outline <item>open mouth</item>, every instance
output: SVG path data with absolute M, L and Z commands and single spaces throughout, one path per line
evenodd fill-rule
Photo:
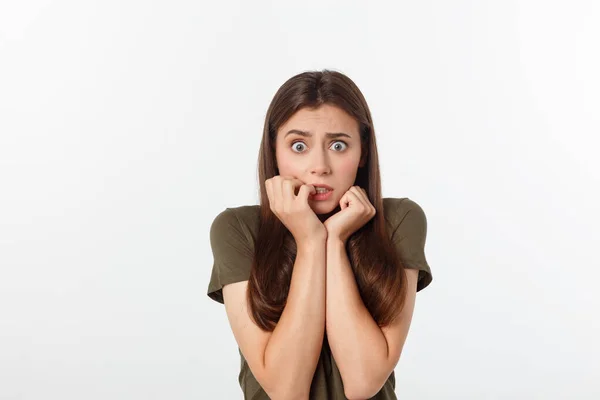
M 311 200 L 320 201 L 327 200 L 331 197 L 333 190 L 328 189 L 324 189 L 322 190 L 317 190 L 316 194 L 311 194 L 310 197 Z

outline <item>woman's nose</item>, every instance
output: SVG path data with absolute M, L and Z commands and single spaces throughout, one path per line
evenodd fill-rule
M 329 162 L 327 156 L 324 152 L 314 152 L 316 153 L 311 161 L 311 172 L 314 174 L 324 174 L 330 172 Z

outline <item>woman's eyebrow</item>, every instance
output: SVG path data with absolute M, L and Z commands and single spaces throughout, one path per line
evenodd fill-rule
M 291 134 L 297 134 L 306 137 L 312 137 L 312 133 L 309 132 L 296 129 L 291 129 L 286 133 L 285 137 L 286 137 Z M 328 138 L 332 138 L 345 137 L 352 138 L 350 135 L 342 132 L 335 132 L 337 133 L 330 132 L 326 132 L 325 135 Z

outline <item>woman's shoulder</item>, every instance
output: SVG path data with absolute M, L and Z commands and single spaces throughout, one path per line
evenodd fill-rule
M 212 271 L 207 293 L 210 298 L 220 303 L 224 303 L 222 289 L 226 284 L 243 281 L 249 279 L 254 253 L 256 230 L 253 220 L 259 215 L 254 209 L 258 210 L 258 206 L 241 206 L 239 207 L 227 207 L 217 214 L 210 227 L 210 242 L 214 260 Z
M 384 197 L 383 200 L 384 204 L 384 208 L 387 206 L 391 206 L 395 208 L 399 208 L 408 210 L 410 208 L 419 205 L 415 201 L 410 198 L 406 197 Z
M 384 197 L 383 199 L 384 215 L 386 219 L 391 220 L 395 220 L 399 216 L 405 215 L 409 211 L 413 209 L 420 209 L 420 205 L 410 198 L 406 197 Z
M 240 206 L 235 206 L 227 207 L 218 213 L 213 220 L 210 231 L 216 234 L 224 234 L 228 231 L 233 228 L 244 233 L 247 236 L 254 238 L 259 225 L 260 205 L 242 205 Z
M 407 197 L 388 197 L 383 198 L 384 216 L 386 223 L 390 229 L 394 231 L 401 225 L 403 225 L 410 228 L 410 225 L 415 225 L 410 221 L 414 221 L 420 225 L 425 223 L 426 218 L 422 207 L 415 201 Z M 410 214 L 411 216 L 408 220 L 406 217 Z
M 251 219 L 258 218 L 260 210 L 260 205 L 243 205 L 239 206 L 233 206 L 227 207 L 221 210 L 213 220 L 222 220 L 241 219 L 245 221 Z
M 257 223 L 259 218 L 260 212 L 260 205 L 242 205 L 238 206 L 227 207 L 223 212 L 227 212 L 232 214 L 236 216 L 241 222 L 249 224 Z

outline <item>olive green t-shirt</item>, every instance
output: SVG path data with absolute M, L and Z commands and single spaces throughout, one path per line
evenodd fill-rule
M 210 239 L 214 261 L 207 294 L 212 299 L 223 304 L 222 287 L 226 284 L 248 280 L 252 263 L 259 225 L 259 205 L 248 205 L 225 209 L 213 221 L 210 230 Z M 432 275 L 424 253 L 427 229 L 426 217 L 421 207 L 410 198 L 384 198 L 383 203 L 386 228 L 406 267 L 419 270 L 417 292 L 426 287 L 432 282 Z M 340 373 L 333 357 L 325 334 L 322 348 L 311 386 L 310 400 L 346 400 Z M 241 358 L 238 380 L 246 400 L 268 400 L 268 396 L 254 377 L 239 347 L 237 348 Z M 393 370 L 382 388 L 372 399 L 381 400 L 397 399 L 395 392 L 395 376 Z

